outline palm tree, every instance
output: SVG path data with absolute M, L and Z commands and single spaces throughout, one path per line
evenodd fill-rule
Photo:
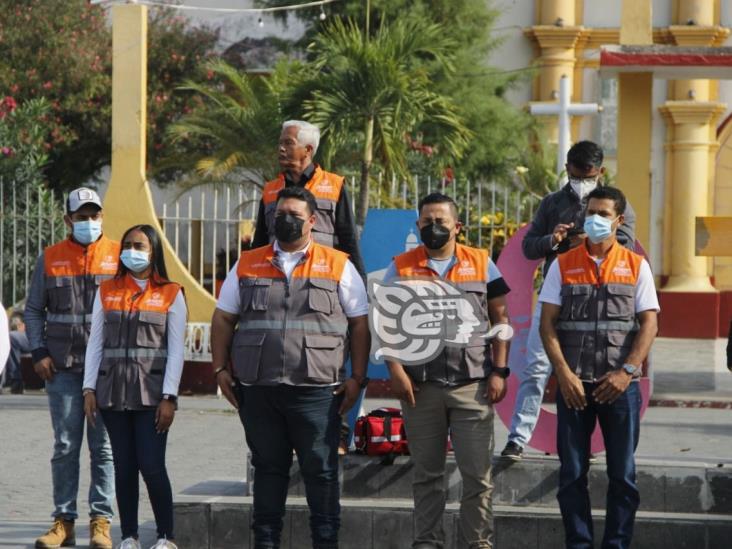
M 356 221 L 362 226 L 368 209 L 370 174 L 375 157 L 387 171 L 407 175 L 407 145 L 405 137 L 422 125 L 428 126 L 441 153 L 446 156 L 457 157 L 465 147 L 471 134 L 459 116 L 457 107 L 447 98 L 432 90 L 429 73 L 438 65 L 442 70 L 451 71 L 451 52 L 454 45 L 438 25 L 428 23 L 420 19 L 400 19 L 391 24 L 384 23 L 373 36 L 368 37 L 352 19 L 345 22 L 337 19 L 327 26 L 310 47 L 313 58 L 308 79 L 300 84 L 299 94 L 306 97 L 302 104 L 307 119 L 321 127 L 324 141 L 324 155 L 327 161 L 337 154 L 357 147 L 360 151 L 360 187 L 357 200 Z
M 244 180 L 260 186 L 277 172 L 277 145 L 282 117 L 280 106 L 280 95 L 283 88 L 283 69 L 275 69 L 274 73 L 265 77 L 247 75 L 223 61 L 217 59 L 206 66 L 211 80 L 205 83 L 188 82 L 180 89 L 199 95 L 201 102 L 200 106 L 182 117 L 168 128 L 168 138 L 176 146 L 178 152 L 161 163 L 157 168 L 162 170 L 174 168 L 188 179 L 188 185 L 216 182 L 236 177 L 238 181 Z

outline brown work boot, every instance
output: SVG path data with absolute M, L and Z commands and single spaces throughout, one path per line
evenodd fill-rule
M 111 529 L 110 522 L 106 517 L 92 517 L 90 524 L 90 549 L 112 549 L 113 546 L 110 529 Z
M 60 517 L 56 517 L 52 526 L 47 533 L 36 540 L 35 547 L 38 549 L 54 549 L 62 547 L 69 547 L 75 545 L 75 541 L 74 522 L 66 520 Z

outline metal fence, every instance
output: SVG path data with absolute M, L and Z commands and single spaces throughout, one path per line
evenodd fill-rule
M 195 188 L 170 201 L 164 201 L 158 209 L 163 230 L 178 256 L 197 280 L 213 295 L 238 257 L 240 250 L 247 247 L 253 235 L 260 196 L 260 189 L 252 184 L 224 184 Z M 463 179 L 449 180 L 415 176 L 407 180 L 378 178 L 370 191 L 370 207 L 375 208 L 393 208 L 416 209 L 420 197 L 438 191 L 450 196 L 459 204 L 464 243 L 489 249 L 495 258 L 507 240 L 520 226 L 530 221 L 537 201 L 536 197 L 496 183 Z M 358 177 L 349 175 L 346 182 L 354 211 L 359 190 Z
M 26 292 L 37 259 L 44 248 L 62 238 L 66 231 L 63 220 L 64 206 L 45 186 L 25 184 L 0 180 L 0 292 L 3 304 L 7 307 L 13 306 L 25 300 Z
M 200 187 L 187 192 L 172 200 L 161 201 L 158 213 L 165 234 L 180 259 L 199 282 L 212 294 L 216 294 L 219 286 L 252 236 L 261 193 L 255 185 L 228 185 L 213 187 Z M 380 177 L 370 193 L 371 207 L 416 209 L 420 197 L 437 190 L 452 197 L 459 205 L 464 226 L 463 236 L 465 243 L 490 249 L 494 257 L 513 232 L 531 219 L 537 198 L 491 182 L 478 182 L 414 177 L 408 180 L 391 179 L 387 182 Z M 5 307 L 22 306 L 37 258 L 44 248 L 64 237 L 67 232 L 63 221 L 64 203 L 42 185 L 24 185 L 0 182 L 0 294 Z M 187 360 L 210 361 L 210 325 L 203 323 L 190 323 L 187 328 L 185 343 Z M 357 176 L 348 176 L 346 180 L 354 208 L 359 189 Z

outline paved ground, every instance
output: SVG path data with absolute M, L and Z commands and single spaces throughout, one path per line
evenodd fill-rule
M 0 394 L 0 549 L 30 547 L 36 536 L 48 526 L 51 504 L 49 459 L 52 451 L 52 435 L 45 394 L 35 393 L 21 396 Z M 212 397 L 183 397 L 170 435 L 167 455 L 169 471 L 175 493 L 206 480 L 244 478 L 246 451 L 242 427 L 227 403 Z M 732 411 L 723 409 L 667 408 L 649 408 L 643 421 L 638 459 L 686 460 L 713 463 L 732 463 Z M 721 360 L 724 349 L 724 341 L 659 340 L 655 348 L 655 394 L 676 395 L 686 400 L 714 398 L 732 400 L 732 377 Z M 155 541 L 151 509 L 143 486 L 140 514 L 143 541 L 150 546 Z M 80 502 L 82 518 L 77 545 L 83 547 L 88 542 L 84 498 Z M 87 493 L 89 469 L 83 450 L 80 494 Z M 499 451 L 505 443 L 507 431 L 499 421 L 496 425 L 496 446 Z M 370 400 L 365 403 L 368 410 L 395 402 L 384 400 Z

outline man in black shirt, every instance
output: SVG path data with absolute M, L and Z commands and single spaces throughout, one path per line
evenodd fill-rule
M 306 188 L 315 195 L 318 206 L 313 236 L 317 242 L 333 247 L 348 254 L 352 262 L 365 281 L 366 274 L 358 243 L 358 236 L 346 187 L 343 177 L 327 172 L 312 161 L 317 150 L 320 138 L 319 128 L 307 122 L 294 120 L 283 123 L 278 149 L 278 158 L 282 171 L 276 179 L 265 184 L 260 202 L 252 248 L 256 248 L 269 244 L 274 238 L 276 195 L 282 188 L 295 185 Z

